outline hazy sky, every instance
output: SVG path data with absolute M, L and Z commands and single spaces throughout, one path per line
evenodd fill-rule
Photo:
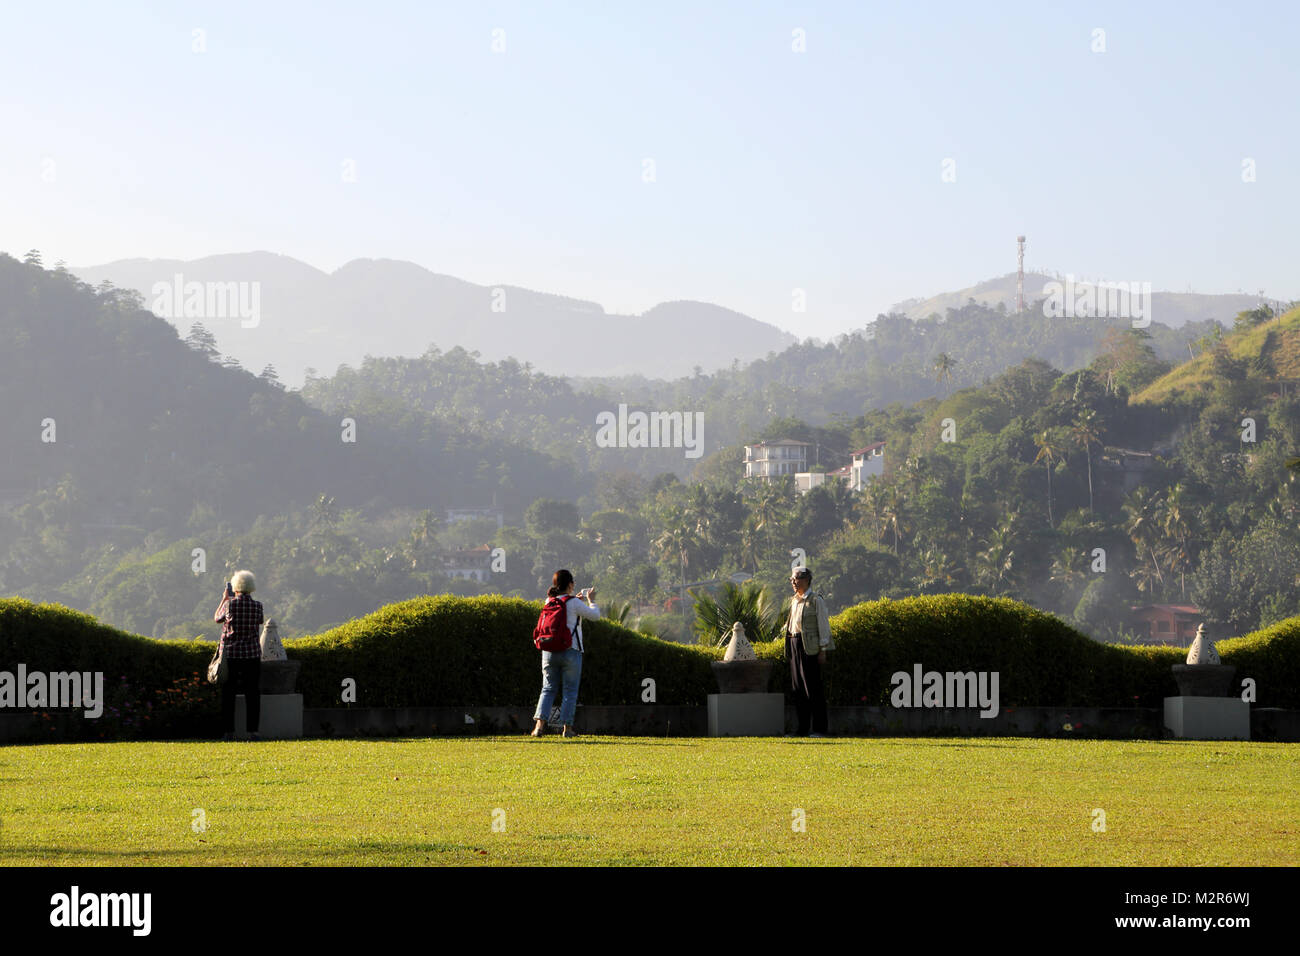
M 395 257 L 480 283 L 508 283 L 600 301 L 610 311 L 639 312 L 664 299 L 715 301 L 803 335 L 825 336 L 863 324 L 893 301 L 962 287 L 1015 268 L 1015 235 L 1028 234 L 1028 265 L 1101 278 L 1151 281 L 1156 289 L 1300 295 L 1294 262 L 1300 170 L 1296 4 L 1071 4 L 445 3 L 113 2 L 7 4 L 0 54 L 0 250 L 19 256 L 30 247 L 79 267 L 132 256 L 180 258 L 265 248 L 332 270 L 354 257 Z M 792 312 L 793 289 L 806 289 L 807 314 Z M 956 182 L 942 182 L 944 159 L 955 160 Z M 1254 160 L 1256 182 L 1242 182 L 1245 159 Z

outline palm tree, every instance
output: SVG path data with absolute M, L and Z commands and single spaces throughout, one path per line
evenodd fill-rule
M 739 544 L 740 550 L 739 557 L 742 570 L 757 572 L 764 550 L 762 546 L 762 538 L 753 515 L 750 515 L 741 527 Z
M 756 582 L 747 582 L 741 586 L 730 583 L 724 584 L 717 598 L 707 593 L 691 592 L 695 602 L 695 630 L 701 642 L 719 644 L 729 637 L 732 626 L 737 620 L 743 624 L 747 638 L 752 642 L 768 642 L 779 639 L 784 632 L 788 608 L 784 609 L 768 590 Z
M 1158 493 L 1152 494 L 1142 485 L 1133 490 L 1124 503 L 1123 508 L 1126 518 L 1125 529 L 1134 543 L 1140 560 L 1144 544 L 1147 549 L 1148 558 L 1162 587 L 1164 583 L 1157 554 L 1152 542 L 1161 524 L 1161 497 Z
M 946 352 L 941 352 L 934 360 L 933 367 L 936 373 L 936 381 L 942 383 L 948 383 L 944 394 L 949 394 L 951 383 L 951 371 L 957 363 L 956 360 L 952 359 Z
M 1196 513 L 1188 499 L 1186 488 L 1180 481 L 1170 489 L 1163 504 L 1161 529 L 1171 541 L 1165 549 L 1171 571 L 1178 569 L 1181 596 L 1186 600 L 1185 575 L 1191 564 L 1191 556 L 1189 542 L 1192 537 Z
M 432 511 L 426 510 L 421 513 L 412 530 L 403 555 L 409 561 L 411 569 L 415 569 L 419 566 L 421 557 L 425 556 L 433 550 L 436 543 L 436 536 L 441 527 L 442 522 Z
M 828 484 L 828 492 L 836 514 L 839 519 L 841 528 L 854 522 L 860 502 L 860 496 L 845 481 L 833 481 Z
M 684 509 L 684 518 L 688 525 L 692 527 L 696 537 L 697 547 L 705 548 L 712 544 L 715 532 L 714 525 L 715 511 L 709 499 L 708 488 L 702 484 L 695 484 L 690 487 Z
M 1093 498 L 1093 474 L 1091 462 L 1091 447 L 1101 443 L 1101 430 L 1096 420 L 1096 412 L 1090 408 L 1080 413 L 1071 429 L 1071 436 L 1077 446 L 1081 446 L 1085 451 L 1087 458 L 1089 501 L 1089 514 L 1093 512 L 1094 505 Z
M 946 590 L 951 590 L 956 587 L 961 573 L 961 565 L 941 545 L 935 544 L 926 549 L 921 556 L 922 573 L 920 581 L 920 590 L 924 593 L 936 593 Z
M 1052 563 L 1049 576 L 1052 581 L 1062 585 L 1068 595 L 1081 581 L 1087 577 L 1087 570 L 1088 560 L 1083 550 L 1075 547 L 1066 547 L 1057 553 Z
M 1054 526 L 1052 503 L 1052 477 L 1053 467 L 1060 455 L 1060 446 L 1049 428 L 1034 439 L 1038 452 L 1033 464 L 1043 461 L 1047 470 L 1048 484 L 1048 509 L 1049 527 Z
M 634 606 L 629 602 L 609 602 L 601 610 L 601 618 L 626 626 Z
M 1013 533 L 1010 527 L 1010 521 L 991 532 L 987 548 L 976 555 L 975 563 L 977 580 L 996 596 L 1005 592 L 1008 587 L 1014 583 L 1013 566 L 1015 551 L 1013 545 Z
M 898 553 L 900 533 L 904 533 L 910 528 L 905 513 L 905 498 L 897 484 L 891 483 L 884 491 L 879 504 L 879 516 L 882 523 L 882 538 L 885 532 L 892 531 L 894 554 Z
M 663 558 L 678 557 L 680 572 L 680 589 L 683 616 L 685 616 L 685 601 L 686 595 L 685 580 L 685 570 L 689 562 L 689 553 L 695 549 L 696 538 L 693 531 L 679 518 L 664 529 L 654 543 L 655 548 Z
M 764 532 L 769 537 L 778 530 L 782 519 L 785 515 L 788 507 L 782 487 L 776 483 L 762 482 L 751 509 L 756 529 Z

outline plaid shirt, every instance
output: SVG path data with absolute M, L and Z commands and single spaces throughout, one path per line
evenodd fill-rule
M 214 616 L 214 620 L 222 622 L 221 642 L 224 649 L 222 655 L 231 660 L 261 659 L 260 633 L 263 622 L 263 605 L 246 594 L 236 593 Z

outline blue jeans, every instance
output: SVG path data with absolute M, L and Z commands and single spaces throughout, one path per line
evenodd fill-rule
M 534 719 L 548 719 L 559 685 L 562 680 L 563 692 L 561 703 L 561 723 L 572 727 L 576 710 L 583 654 L 574 647 L 564 651 L 554 652 L 543 651 L 541 657 L 543 677 L 543 685 Z

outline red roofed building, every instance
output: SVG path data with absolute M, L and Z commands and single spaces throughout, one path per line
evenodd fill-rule
M 852 453 L 852 461 L 850 467 L 850 486 L 856 491 L 861 491 L 864 486 L 865 479 L 872 476 L 882 475 L 884 470 L 884 460 L 883 456 L 884 442 L 876 442 Z
M 1140 634 L 1147 633 L 1151 644 L 1188 647 L 1194 638 L 1198 624 L 1203 620 L 1202 613 L 1198 606 L 1178 604 L 1154 604 L 1129 608 L 1134 629 Z

